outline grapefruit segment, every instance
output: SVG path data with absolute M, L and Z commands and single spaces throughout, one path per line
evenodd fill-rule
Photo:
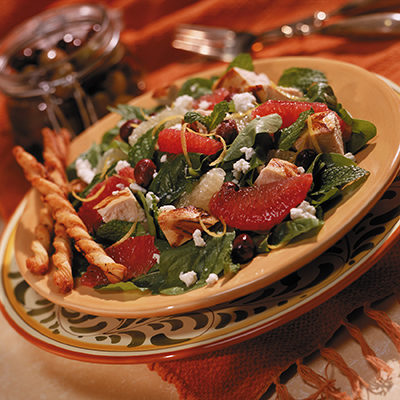
M 221 150 L 223 146 L 221 142 L 211 138 L 199 135 L 190 131 L 186 131 L 185 134 L 187 150 L 188 153 L 199 153 L 207 155 L 212 155 Z M 183 153 L 181 137 L 181 130 L 173 128 L 163 129 L 159 134 L 158 143 L 160 151 L 175 154 L 181 154 Z
M 123 265 L 127 268 L 125 279 L 126 280 L 139 276 L 148 272 L 150 269 L 157 261 L 158 256 L 160 252 L 154 244 L 154 237 L 151 235 L 143 235 L 145 236 L 130 237 L 121 243 L 115 246 L 111 246 L 105 249 L 105 251 L 114 261 Z
M 276 182 L 272 182 L 264 185 L 258 185 L 240 188 L 236 185 L 230 182 L 226 182 L 222 187 L 211 199 L 209 205 L 210 211 L 215 217 L 222 218 L 229 227 L 242 230 L 265 231 L 270 229 L 277 224 L 281 222 L 289 214 L 290 210 L 300 204 L 306 197 L 312 183 L 312 174 L 302 174 Z
M 331 111 L 325 103 L 315 102 L 296 101 L 276 100 L 269 100 L 252 110 L 252 120 L 258 116 L 262 117 L 268 115 L 278 113 L 282 118 L 282 124 L 281 129 L 288 127 L 296 121 L 301 113 L 312 108 L 316 113 L 324 111 Z M 338 116 L 344 142 L 345 141 L 349 141 L 351 134 L 351 126 Z

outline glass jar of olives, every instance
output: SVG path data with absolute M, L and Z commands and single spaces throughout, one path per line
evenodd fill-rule
M 15 136 L 15 142 L 32 151 L 41 149 L 41 128 L 48 127 L 57 130 L 61 127 L 67 128 L 74 134 L 78 134 L 107 113 L 107 107 L 126 102 L 143 91 L 145 87 L 142 77 L 142 69 L 140 64 L 125 48 L 120 41 L 121 15 L 117 11 L 107 9 L 98 4 L 76 4 L 57 8 L 52 8 L 30 19 L 18 26 L 6 36 L 0 45 L 0 89 L 6 97 L 8 114 Z

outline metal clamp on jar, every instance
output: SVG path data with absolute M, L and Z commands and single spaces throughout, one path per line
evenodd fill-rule
M 120 42 L 121 20 L 119 13 L 105 8 L 97 4 L 77 4 L 48 10 L 28 20 L 10 32 L 0 45 L 0 89 L 6 96 L 8 113 L 15 135 L 15 142 L 34 152 L 41 148 L 41 131 L 44 126 L 57 130 L 64 126 L 74 134 L 78 134 L 107 113 L 107 106 L 123 103 L 142 92 L 145 88 L 140 65 Z

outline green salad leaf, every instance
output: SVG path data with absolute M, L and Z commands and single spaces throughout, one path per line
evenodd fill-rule
M 279 129 L 282 124 L 282 118 L 277 114 L 273 114 L 262 117 L 253 119 L 239 134 L 235 139 L 229 148 L 224 158 L 223 162 L 235 160 L 239 158 L 244 155 L 241 150 L 244 146 L 249 148 L 254 145 L 257 135 L 264 133 L 270 134 L 274 133 Z
M 301 90 L 305 93 L 311 85 L 322 82 L 323 83 L 328 83 L 326 76 L 323 72 L 314 69 L 306 68 L 298 68 L 294 67 L 285 70 L 282 74 L 278 82 L 279 86 L 289 87 L 293 87 L 297 88 Z
M 198 121 L 206 127 L 210 131 L 216 128 L 224 119 L 226 115 L 229 110 L 229 104 L 226 100 L 216 104 L 211 114 L 204 116 L 199 113 L 192 111 L 187 112 L 184 117 L 184 122 L 188 123 L 192 123 Z
M 242 53 L 238 55 L 237 55 L 228 66 L 226 70 L 227 72 L 231 69 L 236 67 L 244 69 L 250 71 L 254 71 L 254 67 L 252 58 L 250 54 L 248 53 Z

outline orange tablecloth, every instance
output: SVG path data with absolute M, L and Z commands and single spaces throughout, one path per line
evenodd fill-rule
M 189 399 L 257 399 L 272 382 L 278 383 L 277 388 L 283 398 L 290 398 L 278 381 L 279 374 L 298 358 L 300 359 L 323 344 L 341 324 L 348 313 L 365 303 L 381 298 L 395 291 L 400 281 L 396 268 L 398 251 L 396 247 L 393 252 L 361 280 L 326 304 L 313 311 L 304 319 L 297 320 L 271 333 L 220 352 L 205 355 L 197 358 L 158 364 L 150 366 L 176 385 L 183 397 Z M 193 23 L 228 27 L 238 30 L 248 30 L 259 32 L 311 14 L 318 9 L 330 12 L 347 0 L 332 0 L 329 4 L 322 0 L 297 1 L 293 0 L 244 0 L 235 2 L 224 0 L 110 0 L 103 3 L 123 10 L 125 26 L 121 39 L 141 60 L 147 72 L 145 79 L 148 91 L 178 78 L 214 66 L 218 63 L 172 49 L 170 45 L 174 28 L 179 23 Z M 350 62 L 382 75 L 400 85 L 400 40 L 394 39 L 381 41 L 352 39 L 337 37 L 323 37 L 315 35 L 283 41 L 270 46 L 255 54 L 256 58 L 290 55 L 302 55 L 324 57 Z M 0 213 L 4 220 L 8 219 L 29 186 L 10 153 L 13 141 L 4 107 L 4 98 L 0 96 Z M 32 2 L 24 0 L 3 3 L 0 12 L 0 39 L 14 25 L 48 7 L 76 2 L 72 0 L 39 0 Z M 347 398 L 334 388 L 333 383 L 316 376 L 299 362 L 298 372 L 335 398 Z M 370 315 L 381 323 L 392 336 L 392 340 L 399 346 L 399 328 L 371 311 Z M 340 360 L 336 359 L 352 382 L 355 396 L 361 382 Z M 334 352 L 321 348 L 324 355 L 331 360 L 336 357 Z M 204 389 L 206 382 L 200 376 L 208 378 L 217 377 L 209 382 L 206 398 Z M 290 350 L 290 354 L 277 353 L 269 347 Z M 370 360 L 378 365 L 378 369 L 386 368 L 371 356 Z M 306 334 L 302 342 L 291 335 L 297 335 Z M 327 311 L 331 312 L 329 325 L 325 319 Z M 286 346 L 289 341 L 296 345 L 292 347 Z M 391 276 L 389 280 L 381 278 Z

